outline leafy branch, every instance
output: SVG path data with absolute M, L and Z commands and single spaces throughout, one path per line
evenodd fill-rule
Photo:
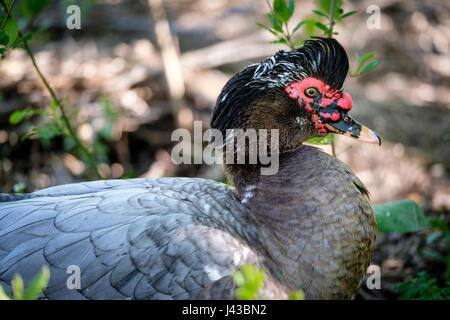
M 304 40 L 300 38 L 295 38 L 294 34 L 304 26 L 308 36 L 315 35 L 315 28 L 321 29 L 324 35 L 330 37 L 339 34 L 334 31 L 334 26 L 338 23 L 358 12 L 356 11 L 351 11 L 344 13 L 342 8 L 343 0 L 333 1 L 335 0 L 318 0 L 318 9 L 312 10 L 315 16 L 301 21 L 297 23 L 292 32 L 289 32 L 289 22 L 292 17 L 295 10 L 295 0 L 290 0 L 288 4 L 283 0 L 274 0 L 272 5 L 266 0 L 271 13 L 266 14 L 271 26 L 267 26 L 262 23 L 257 23 L 258 26 L 265 29 L 278 38 L 271 43 L 281 43 L 287 45 L 290 49 L 294 49 L 303 44 Z M 329 26 L 326 26 L 326 22 L 320 20 L 324 18 L 329 22 Z
M 7 14 L 4 20 L 3 21 L 1 28 L 1 30 L 4 30 L 6 24 L 11 13 L 11 11 L 15 3 L 15 0 L 13 0 L 8 10 L 7 9 Z
M 295 37 L 296 32 L 303 26 L 308 37 L 317 35 L 316 29 L 320 29 L 324 36 L 331 37 L 339 34 L 333 29 L 337 24 L 343 22 L 343 20 L 357 13 L 355 10 L 344 12 L 343 7 L 343 0 L 317 0 L 317 9 L 313 10 L 313 17 L 298 22 L 291 33 L 288 26 L 289 22 L 292 17 L 295 10 L 295 0 L 290 0 L 288 4 L 283 0 L 273 0 L 273 6 L 267 1 L 271 13 L 266 14 L 270 23 L 270 27 L 258 22 L 258 26 L 265 29 L 274 35 L 278 39 L 270 43 L 279 43 L 287 45 L 290 49 L 294 49 L 303 44 L 304 39 Z M 356 52 L 355 57 L 357 61 L 357 67 L 353 73 L 349 68 L 349 76 L 356 77 L 373 69 L 379 64 L 379 60 L 374 60 L 374 53 L 368 53 L 361 57 Z
M 417 277 L 409 280 L 403 283 L 400 283 L 394 286 L 394 290 L 400 294 L 399 299 L 404 300 L 450 300 L 450 282 L 446 282 L 446 287 L 442 288 L 437 286 L 436 285 L 437 280 L 428 275 L 426 271 L 422 271 L 417 274 Z
M 353 77 L 356 77 L 375 68 L 379 63 L 379 60 L 374 60 L 370 62 L 368 62 L 374 58 L 374 54 L 372 53 L 368 53 L 362 57 L 355 53 L 355 57 L 357 61 L 357 67 L 355 71 L 353 72 L 352 73 L 350 69 L 349 71 L 349 75 Z
M 42 73 L 36 62 L 35 58 L 28 44 L 28 40 L 32 39 L 30 35 L 24 36 L 18 28 L 17 22 L 13 19 L 11 14 L 15 1 L 12 1 L 10 7 L 8 8 L 4 1 L 2 0 L 0 2 L 7 14 L 2 24 L 2 28 L 0 32 L 0 45 L 5 46 L 0 49 L 0 54 L 4 54 L 9 49 L 17 47 L 21 43 L 30 58 L 35 69 L 50 94 L 52 98 L 52 108 L 55 119 L 55 124 L 47 124 L 48 129 L 35 129 L 24 137 L 28 138 L 38 133 L 44 134 L 44 137 L 51 137 L 63 133 L 68 134 L 74 141 L 77 146 L 87 158 L 89 163 L 92 168 L 100 178 L 104 178 L 100 172 L 92 154 L 88 150 L 78 137 L 73 128 L 65 111 L 63 104 L 56 95 L 46 78 Z M 20 113 L 20 115 L 13 115 L 13 122 L 33 113 L 33 112 L 28 111 L 25 113 Z M 4 32 L 3 28 L 9 26 L 7 32 Z M 56 108 L 60 111 L 61 119 L 56 111 Z M 19 41 L 15 41 L 18 36 Z M 14 21 L 9 24 L 8 21 Z
M 306 21 L 299 22 L 294 28 L 291 33 L 289 30 L 288 23 L 292 16 L 294 12 L 295 6 L 295 0 L 291 0 L 287 6 L 284 0 L 273 0 L 273 9 L 268 0 L 266 0 L 268 5 L 271 12 L 266 15 L 270 23 L 270 27 L 258 22 L 257 25 L 273 34 L 277 39 L 270 43 L 279 43 L 286 44 L 289 48 L 293 49 L 298 46 L 302 44 L 297 41 L 293 41 L 293 37 L 294 35 Z
M 450 225 L 446 222 L 444 214 L 439 218 L 431 218 L 428 220 L 429 224 L 433 230 L 431 234 L 427 236 L 426 241 L 428 246 L 423 249 L 423 254 L 432 259 L 438 261 L 442 262 L 446 265 L 445 278 L 447 282 L 450 282 Z M 445 253 L 438 252 L 429 246 L 434 243 L 438 244 L 440 241 L 445 249 Z
M 320 18 L 325 18 L 328 22 L 328 27 L 323 23 L 319 21 L 314 22 L 315 26 L 322 30 L 326 36 L 331 37 L 339 33 L 334 31 L 334 26 L 340 22 L 344 19 L 354 15 L 358 11 L 351 11 L 344 13 L 342 0 L 334 1 L 336 0 L 323 0 L 318 2 L 318 10 L 313 10 L 313 13 Z

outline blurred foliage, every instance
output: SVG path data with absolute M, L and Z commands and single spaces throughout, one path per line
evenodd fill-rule
M 29 138 L 34 137 L 38 138 L 42 142 L 64 134 L 68 134 L 67 128 L 65 126 L 61 117 L 58 113 L 57 107 L 57 103 L 53 98 L 49 108 L 51 112 L 46 112 L 42 109 L 28 109 L 17 110 L 10 115 L 9 122 L 12 124 L 18 124 L 24 120 L 32 118 L 35 115 L 41 115 L 43 121 L 40 125 L 31 129 L 28 133 L 21 137 L 22 141 Z M 65 106 L 67 103 L 67 98 L 62 102 Z
M 424 271 L 417 273 L 417 277 L 400 284 L 397 284 L 393 289 L 400 294 L 399 299 L 406 300 L 450 300 L 450 282 L 447 282 L 447 286 L 445 288 L 441 288 L 435 285 L 437 280 L 431 277 Z
M 119 115 L 119 111 L 113 105 L 109 98 L 105 96 L 99 97 L 99 102 L 102 106 L 103 115 L 104 123 L 102 127 L 99 131 L 94 131 L 93 141 L 92 143 L 93 149 L 93 153 L 95 160 L 99 163 L 110 163 L 109 156 L 109 148 L 108 141 L 112 141 L 114 138 L 113 134 L 114 132 L 113 128 L 117 120 Z M 88 159 L 83 158 L 85 163 Z
M 236 298 L 243 300 L 256 300 L 262 298 L 259 293 L 260 288 L 263 286 L 265 274 L 263 270 L 258 268 L 253 264 L 245 264 L 238 270 L 233 273 L 233 279 L 237 287 Z M 304 300 L 304 292 L 301 290 L 290 293 L 288 300 Z
M 357 61 L 357 66 L 354 72 L 351 72 L 350 68 L 349 70 L 349 75 L 353 77 L 359 76 L 364 73 L 370 71 L 376 67 L 379 63 L 379 60 L 373 60 L 374 56 L 374 54 L 372 53 L 368 53 L 362 57 L 355 53 L 355 57 Z
M 332 144 L 334 141 L 336 137 L 335 134 L 333 134 L 331 133 L 324 137 L 317 137 L 308 139 L 307 142 L 310 143 L 318 145 L 323 145 Z
M 238 288 L 236 292 L 236 298 L 243 300 L 252 300 L 261 299 L 259 291 L 263 283 L 264 277 L 264 272 L 262 269 L 258 269 L 252 264 L 244 264 L 240 270 L 236 270 L 233 274 L 233 279 Z
M 426 237 L 426 242 L 428 246 L 423 249 L 423 254 L 435 260 L 442 262 L 446 264 L 446 268 L 445 277 L 446 281 L 450 282 L 450 229 L 448 224 L 445 219 L 444 214 L 439 218 L 431 218 L 428 220 L 429 224 L 434 231 Z M 430 245 L 435 244 L 440 242 L 442 243 L 446 253 L 442 254 L 431 248 Z
M 43 267 L 39 274 L 34 277 L 26 288 L 24 288 L 24 283 L 22 277 L 16 273 L 11 283 L 13 293 L 13 297 L 9 297 L 4 290 L 0 284 L 0 300 L 34 300 L 39 298 L 47 286 L 50 276 L 50 272 L 48 266 L 43 266 Z
M 25 193 L 26 184 L 23 182 L 19 182 L 15 184 L 14 183 L 13 189 L 14 193 L 18 193 L 22 194 Z

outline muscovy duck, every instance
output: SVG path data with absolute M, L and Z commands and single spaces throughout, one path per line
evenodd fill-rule
M 55 186 L 29 194 L 0 195 L 0 283 L 8 293 L 13 275 L 18 272 L 27 282 L 45 265 L 49 266 L 52 275 L 43 297 L 50 299 L 233 299 L 236 288 L 232 279 L 233 271 L 246 263 L 253 263 L 265 270 L 267 275 L 260 295 L 268 299 L 285 299 L 290 291 L 303 289 L 308 299 L 352 299 L 357 294 L 374 250 L 376 223 L 369 202 L 368 191 L 348 167 L 336 158 L 302 143 L 310 137 L 324 136 L 329 132 L 340 133 L 366 142 L 379 143 L 378 135 L 347 116 L 352 104 L 350 96 L 340 90 L 349 70 L 346 50 L 333 38 L 314 38 L 293 51 L 280 51 L 266 60 L 248 67 L 231 78 L 222 91 L 213 110 L 211 126 L 225 133 L 230 128 L 279 129 L 279 171 L 272 175 L 261 175 L 259 169 L 262 164 L 224 164 L 226 173 L 235 188 L 210 180 L 194 178 L 176 178 L 109 180 Z M 67 284 L 69 266 L 77 266 L 81 270 L 79 288 L 69 288 Z

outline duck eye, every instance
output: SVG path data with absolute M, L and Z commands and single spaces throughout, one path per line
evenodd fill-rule
M 313 87 L 308 87 L 310 88 L 307 88 L 304 92 L 306 96 L 311 98 L 315 97 L 318 93 L 318 92 L 317 88 Z

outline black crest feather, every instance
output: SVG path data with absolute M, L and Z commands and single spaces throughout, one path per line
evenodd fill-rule
M 332 38 L 313 37 L 314 40 L 307 40 L 304 45 L 296 50 L 301 51 L 307 59 L 303 62 L 303 66 L 307 68 L 306 73 L 310 76 L 315 77 L 323 81 L 335 89 L 341 89 L 347 75 L 349 67 L 348 59 L 345 50 L 338 41 Z

